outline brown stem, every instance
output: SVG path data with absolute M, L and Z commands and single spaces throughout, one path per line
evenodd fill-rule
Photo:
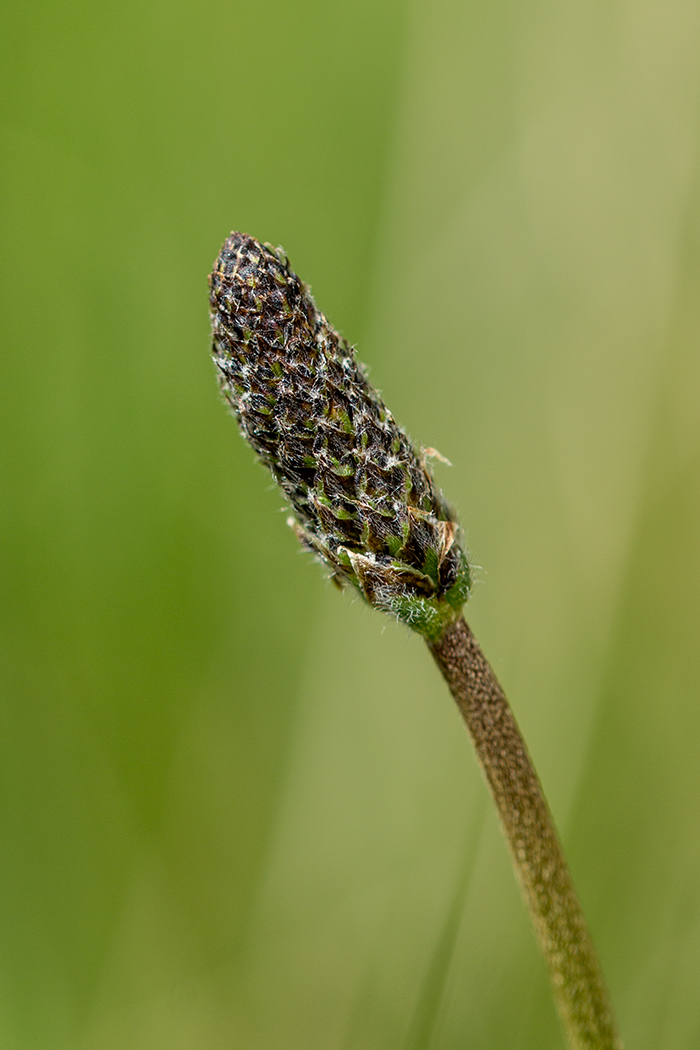
M 555 998 L 572 1050 L 623 1050 L 601 970 L 545 798 L 522 736 L 503 691 L 467 624 L 461 617 L 448 626 L 439 641 L 428 643 L 465 721 L 497 810 L 512 856 L 514 868 L 552 979 Z

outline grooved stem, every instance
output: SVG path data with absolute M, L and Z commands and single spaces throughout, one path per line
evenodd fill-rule
M 600 966 L 547 803 L 521 733 L 503 691 L 466 622 L 460 617 L 448 626 L 439 641 L 428 643 L 469 730 L 479 761 L 498 812 L 516 872 L 550 975 L 557 1005 L 572 1050 L 623 1050 Z

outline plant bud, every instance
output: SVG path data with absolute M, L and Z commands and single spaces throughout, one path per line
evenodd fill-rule
M 348 343 L 336 332 L 316 306 L 308 288 L 290 268 L 284 252 L 241 233 L 232 233 L 224 244 L 209 280 L 214 356 L 223 393 L 244 435 L 284 492 L 294 512 L 293 526 L 302 542 L 330 566 L 335 582 L 354 585 L 369 603 L 392 614 L 430 639 L 439 637 L 447 623 L 454 619 L 469 594 L 470 574 L 455 517 L 435 485 L 423 451 L 418 453 L 370 384 Z

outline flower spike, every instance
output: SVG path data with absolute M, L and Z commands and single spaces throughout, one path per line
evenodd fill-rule
M 435 639 L 456 618 L 470 591 L 470 572 L 454 514 L 435 485 L 424 451 L 419 454 L 369 382 L 351 347 L 318 310 L 309 289 L 291 269 L 284 252 L 241 233 L 233 233 L 226 239 L 209 280 L 214 356 L 223 393 L 246 438 L 284 492 L 294 512 L 293 525 L 301 541 L 329 566 L 337 583 L 354 585 L 370 604 L 392 614 L 429 639 Z

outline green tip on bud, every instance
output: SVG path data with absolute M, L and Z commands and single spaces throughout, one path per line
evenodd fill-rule
M 433 641 L 458 614 L 470 591 L 470 573 L 455 516 L 434 484 L 424 452 L 418 453 L 369 383 L 349 344 L 336 332 L 316 306 L 308 288 L 290 268 L 284 251 L 234 232 L 226 239 L 209 280 L 214 358 L 220 377 L 221 389 L 245 437 L 281 487 L 294 511 L 293 525 L 301 541 L 331 567 L 333 579 L 341 585 L 352 584 L 370 604 L 393 615 Z

